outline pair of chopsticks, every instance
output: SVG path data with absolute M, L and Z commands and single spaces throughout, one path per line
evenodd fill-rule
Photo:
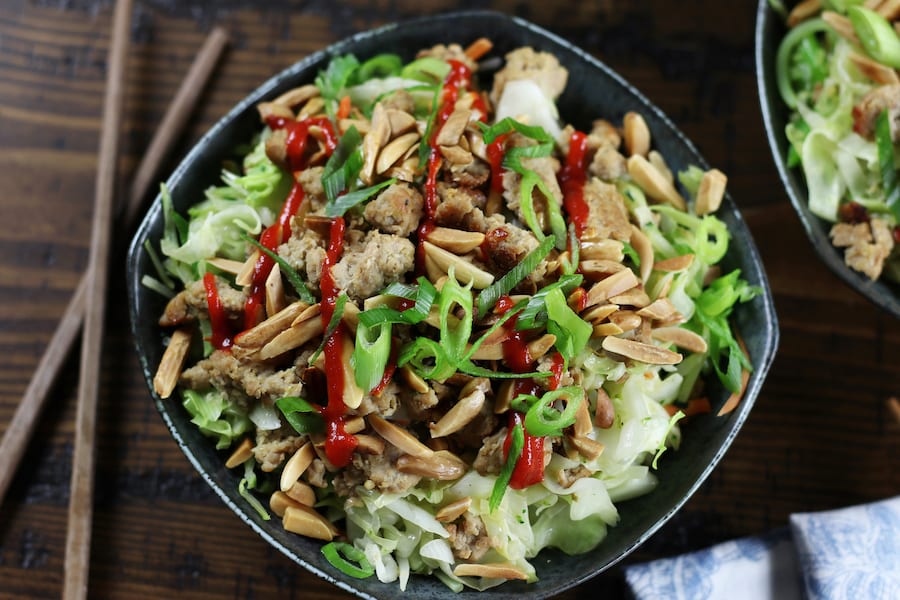
M 83 324 L 73 464 L 71 481 L 63 597 L 69 599 L 85 598 L 87 594 L 93 505 L 95 432 L 99 376 L 116 170 L 133 0 L 119 0 L 115 6 L 107 67 L 106 89 L 96 179 L 90 255 L 87 269 L 76 290 L 0 443 L 0 455 L 5 457 L 5 468 L 0 471 L 0 500 L 1 504 L 32 435 L 53 383 Z M 227 33 L 216 27 L 207 38 L 170 105 L 134 176 L 120 222 L 126 232 L 132 228 L 161 164 L 180 134 L 227 43 Z

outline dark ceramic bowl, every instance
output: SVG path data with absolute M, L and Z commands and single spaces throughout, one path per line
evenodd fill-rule
M 802 172 L 798 168 L 792 169 L 787 166 L 788 144 L 784 129 L 790 119 L 790 111 L 781 98 L 776 85 L 775 58 L 778 47 L 786 32 L 783 20 L 769 5 L 768 0 L 759 0 L 755 35 L 757 82 L 762 113 L 768 140 L 778 172 L 793 206 L 817 255 L 838 277 L 873 303 L 894 316 L 900 319 L 900 284 L 890 283 L 883 280 L 875 281 L 845 265 L 842 250 L 833 246 L 829 237 L 831 224 L 812 213 L 808 205 L 808 192 Z
M 560 113 L 581 129 L 600 116 L 619 123 L 627 110 L 639 110 L 648 122 L 656 145 L 674 169 L 693 164 L 707 166 L 694 147 L 655 106 L 603 64 L 557 37 L 525 21 L 494 13 L 470 12 L 443 15 L 390 26 L 357 35 L 310 56 L 269 80 L 234 108 L 207 133 L 167 181 L 176 209 L 181 211 L 202 196 L 203 189 L 217 182 L 223 159 L 230 156 L 235 147 L 250 140 L 260 127 L 254 105 L 299 84 L 309 83 L 333 55 L 351 52 L 362 58 L 381 52 L 396 52 L 408 59 L 417 49 L 438 43 L 458 42 L 465 45 L 482 36 L 489 36 L 495 45 L 492 55 L 501 56 L 514 47 L 528 45 L 553 53 L 570 70 L 569 86 L 560 100 Z M 683 446 L 676 452 L 668 452 L 660 461 L 658 488 L 648 496 L 619 504 L 621 521 L 595 550 L 577 557 L 553 551 L 545 551 L 535 563 L 540 580 L 532 585 L 512 581 L 482 594 L 494 598 L 539 598 L 552 596 L 605 570 L 644 542 L 678 510 L 713 470 L 748 415 L 775 354 L 779 332 L 764 270 L 749 232 L 731 199 L 727 197 L 719 214 L 734 236 L 723 268 L 740 268 L 750 283 L 763 287 L 765 293 L 735 310 L 735 321 L 744 338 L 755 368 L 740 406 L 726 417 L 701 416 L 684 427 Z M 164 402 L 154 395 L 156 406 L 180 447 L 211 487 L 238 516 L 277 549 L 311 571 L 342 588 L 366 598 L 392 598 L 400 595 L 397 585 L 348 578 L 333 568 L 322 556 L 319 543 L 284 531 L 277 518 L 265 523 L 237 493 L 239 475 L 225 468 L 223 454 L 216 451 L 212 442 L 200 434 L 178 402 Z M 163 333 L 155 323 L 164 306 L 163 298 L 141 286 L 141 276 L 154 268 L 142 246 L 147 239 L 156 244 L 162 234 L 163 218 L 158 198 L 136 235 L 129 251 L 128 268 L 131 321 L 137 350 L 149 388 L 163 351 Z M 455 597 L 437 578 L 413 577 L 406 592 L 414 598 Z M 715 408 L 722 404 L 727 393 L 713 389 L 711 399 Z

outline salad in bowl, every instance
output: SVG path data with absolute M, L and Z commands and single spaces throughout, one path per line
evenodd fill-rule
M 532 45 L 480 38 L 422 46 L 411 53 L 335 51 L 321 59 L 314 78 L 248 99 L 240 114 L 256 114 L 238 161 L 224 164 L 218 182 L 188 201 L 164 184 L 152 228 L 138 233 L 131 260 L 140 260 L 141 299 L 152 294 L 165 350 L 147 365 L 155 397 L 177 436 L 203 436 L 216 451 L 202 455 L 230 470 L 237 492 L 220 492 L 281 545 L 314 543 L 322 564 L 346 577 L 411 589 L 416 575 L 430 575 L 454 591 L 542 581 L 537 554 L 589 555 L 620 525 L 620 505 L 666 487 L 668 515 L 700 482 L 732 438 L 769 362 L 777 334 L 764 327 L 738 332 L 734 315 L 766 298 L 756 265 L 747 274 L 734 264 L 733 232 L 741 229 L 725 196 L 726 176 L 700 163 L 673 170 L 651 131 L 659 115 L 627 110 L 612 122 L 602 112 L 569 120 L 559 104 L 575 74 L 554 53 Z M 666 476 L 667 459 L 691 433 L 691 419 L 729 423 L 722 438 L 698 427 L 695 444 L 710 454 L 684 482 Z M 659 514 L 627 543 L 632 546 L 665 520 Z M 767 349 L 756 362 L 743 344 L 742 335 Z M 143 323 L 148 317 L 135 305 L 131 317 Z

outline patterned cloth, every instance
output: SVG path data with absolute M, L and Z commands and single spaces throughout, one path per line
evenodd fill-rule
M 900 598 L 900 496 L 884 501 L 826 512 L 796 514 L 791 516 L 790 529 L 782 529 L 763 536 L 729 541 L 698 552 L 631 566 L 625 569 L 626 580 L 636 600 L 719 600 L 791 600 L 805 598 L 812 600 L 894 600 Z

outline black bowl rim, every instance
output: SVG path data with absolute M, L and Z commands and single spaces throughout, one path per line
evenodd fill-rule
M 795 170 L 788 168 L 785 160 L 786 144 L 784 132 L 776 130 L 777 115 L 788 110 L 768 81 L 774 81 L 774 65 L 772 60 L 767 61 L 764 55 L 770 44 L 775 44 L 771 49 L 774 54 L 778 41 L 766 35 L 767 27 L 777 25 L 770 20 L 777 16 L 767 0 L 759 0 L 755 32 L 755 48 L 756 78 L 760 105 L 769 147 L 781 181 L 793 207 L 815 252 L 831 271 L 845 283 L 882 310 L 900 319 L 900 283 L 895 286 L 882 280 L 873 281 L 863 274 L 852 269 L 845 264 L 842 252 L 831 243 L 826 227 L 828 222 L 812 213 L 808 206 L 806 188 L 802 176 Z M 770 100 L 771 91 L 778 106 L 773 107 Z
M 182 160 L 166 181 L 171 189 L 188 171 L 203 147 L 232 121 L 271 93 L 282 82 L 326 57 L 346 52 L 348 48 L 370 37 L 383 35 L 399 27 L 410 27 L 437 19 L 470 18 L 494 19 L 534 34 L 570 51 L 592 68 L 600 71 L 635 98 L 642 111 L 649 111 L 667 128 L 670 135 L 692 155 L 693 162 L 705 169 L 710 168 L 694 145 L 654 103 L 603 62 L 555 34 L 522 18 L 495 11 L 479 10 L 452 11 L 391 23 L 347 37 L 303 58 L 270 78 L 239 102 L 211 127 Z M 594 577 L 618 563 L 660 529 L 688 500 L 705 481 L 725 454 L 747 418 L 775 357 L 780 335 L 771 289 L 758 251 L 742 216 L 727 192 L 724 203 L 736 225 L 747 233 L 744 262 L 754 269 L 763 293 L 756 300 L 756 311 L 761 317 L 765 341 L 759 357 L 754 358 L 754 368 L 740 404 L 728 418 L 732 420 L 725 437 L 707 465 L 678 500 L 648 528 L 605 564 L 593 570 L 577 575 L 567 582 L 550 589 L 511 594 L 503 592 L 504 586 L 483 592 L 493 598 L 543 598 L 552 596 Z M 155 365 L 150 365 L 136 335 L 133 340 L 149 389 L 157 408 L 174 439 L 196 470 L 221 500 L 244 522 L 273 547 L 309 571 L 340 588 L 361 598 L 375 600 L 379 597 L 354 587 L 346 581 L 319 568 L 276 539 L 251 517 L 249 508 L 237 505 L 213 477 L 177 430 L 169 408 L 153 390 L 152 381 Z M 132 330 L 137 332 L 137 324 L 142 318 L 137 309 L 137 299 L 141 285 L 135 275 L 145 233 L 160 210 L 160 196 L 157 196 L 135 235 L 128 252 L 129 288 L 129 308 Z M 394 597 L 399 588 L 393 588 L 393 593 L 384 597 Z

